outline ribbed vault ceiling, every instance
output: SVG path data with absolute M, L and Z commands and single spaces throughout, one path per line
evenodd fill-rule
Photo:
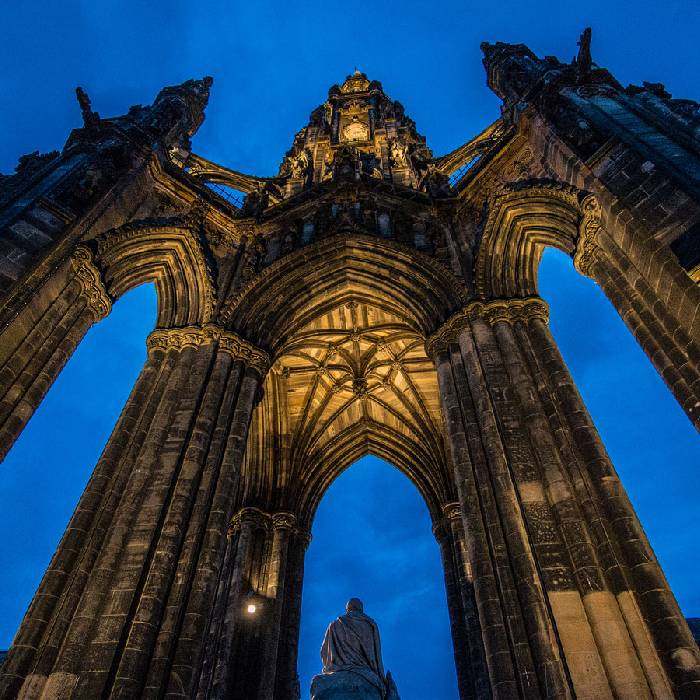
M 283 468 L 296 486 L 296 506 L 310 516 L 331 481 L 347 466 L 368 452 L 373 452 L 392 462 L 412 478 L 432 509 L 447 497 L 446 469 L 437 381 L 434 365 L 425 354 L 424 339 L 403 320 L 389 311 L 364 299 L 345 297 L 342 302 L 321 312 L 296 331 L 279 356 L 266 383 L 266 395 L 276 395 L 272 404 L 268 399 L 261 408 L 268 415 L 263 421 L 265 431 L 276 425 L 287 434 L 281 442 L 287 445 Z M 284 415 L 273 421 L 270 412 L 284 411 Z M 268 463 L 269 453 L 256 457 Z M 270 476 L 275 480 L 279 478 L 273 466 Z

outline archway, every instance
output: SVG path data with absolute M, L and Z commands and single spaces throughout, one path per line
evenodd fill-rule
M 313 538 L 306 554 L 304 591 L 301 621 L 299 672 L 302 698 L 307 696 L 311 676 L 320 671 L 319 650 L 326 625 L 340 613 L 347 598 L 357 595 L 364 600 L 367 612 L 377 620 L 380 628 L 385 666 L 391 670 L 397 681 L 402 697 L 411 700 L 433 697 L 449 699 L 458 697 L 449 620 L 439 548 L 431 532 L 432 522 L 424 502 L 412 484 L 387 463 L 373 456 L 367 456 L 355 463 L 330 485 L 317 510 L 312 531 Z

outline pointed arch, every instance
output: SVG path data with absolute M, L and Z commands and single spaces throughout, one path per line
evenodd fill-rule
M 584 195 L 574 188 L 562 183 L 547 181 L 516 183 L 512 188 L 501 193 L 491 201 L 477 258 L 475 272 L 475 288 L 477 297 L 484 299 L 522 297 L 537 295 L 537 272 L 544 248 L 550 246 L 573 256 L 576 249 L 582 217 L 581 203 Z
M 157 327 L 183 326 L 205 323 L 211 320 L 214 312 L 216 294 L 212 271 L 199 237 L 185 224 L 178 222 L 167 225 L 145 221 L 131 224 L 101 234 L 94 242 L 97 253 L 94 260 L 102 274 L 106 290 L 112 298 L 118 298 L 127 291 L 145 282 L 155 282 L 158 297 Z
M 338 235 L 307 246 L 278 260 L 256 277 L 226 304 L 221 314 L 225 325 L 257 345 L 278 351 L 301 325 L 307 323 L 310 318 L 342 303 L 342 297 L 351 294 L 357 301 L 370 301 L 400 318 L 417 333 L 427 336 L 454 311 L 465 304 L 469 295 L 465 284 L 443 265 L 427 255 L 401 244 L 358 233 Z

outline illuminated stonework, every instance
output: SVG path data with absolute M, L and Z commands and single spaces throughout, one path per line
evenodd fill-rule
M 482 133 L 446 155 L 435 157 L 402 106 L 358 69 L 330 91 L 295 137 L 277 173 L 266 177 L 237 172 L 192 153 L 190 139 L 203 120 L 211 78 L 162 89 L 153 104 L 107 120 L 94 111 L 84 90 L 77 93 L 83 119 L 60 153 L 25 156 L 14 175 L 0 178 L 3 245 L 0 249 L 0 454 L 5 454 L 86 332 L 127 290 L 152 281 L 159 299 L 147 361 L 1 669 L 0 698 L 182 697 L 299 700 L 296 664 L 304 557 L 316 508 L 332 480 L 368 452 L 389 460 L 413 481 L 427 504 L 441 551 L 461 698 L 695 698 L 700 691 L 700 654 L 549 330 L 547 305 L 537 296 L 537 271 L 544 248 L 556 247 L 602 287 L 694 423 L 700 427 L 700 183 L 697 164 L 698 104 L 672 98 L 658 83 L 625 88 L 590 59 L 590 32 L 584 32 L 573 64 L 539 58 L 522 45 L 483 45 L 489 86 L 503 99 L 502 116 Z

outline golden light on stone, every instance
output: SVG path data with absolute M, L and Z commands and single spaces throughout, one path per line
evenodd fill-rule
M 0 700 L 21 697 L 139 697 L 148 694 L 285 700 L 299 695 L 296 659 L 305 550 L 317 505 L 334 478 L 368 452 L 387 460 L 408 475 L 426 501 L 440 545 L 457 648 L 455 658 L 462 697 L 521 694 L 520 680 L 528 679 L 528 697 L 693 698 L 700 683 L 700 654 L 548 328 L 548 307 L 537 295 L 537 269 L 545 246 L 572 255 L 576 269 L 600 284 L 697 426 L 700 383 L 698 261 L 669 242 L 690 241 L 700 216 L 695 156 L 679 158 L 685 148 L 699 149 L 687 101 L 671 99 L 660 85 L 624 89 L 592 62 L 587 30 L 574 65 L 539 59 L 522 45 L 483 44 L 489 84 L 505 101 L 504 117 L 446 156 L 435 157 L 402 106 L 359 70 L 331 90 L 300 130 L 275 177 L 246 176 L 193 154 L 168 160 L 201 124 L 211 78 L 163 89 L 154 103 L 103 123 L 79 90 L 85 128 L 75 130 L 62 154 L 30 154 L 15 175 L 5 176 L 0 212 L 11 222 L 0 258 L 0 374 L 0 458 L 8 450 L 89 328 L 135 285 L 154 281 L 159 299 L 157 326 L 148 339 L 148 360 L 0 673 Z M 206 184 L 246 193 L 240 206 Z M 591 99 L 597 126 L 586 128 L 581 107 Z M 231 625 L 231 609 L 251 623 Z M 686 191 L 672 183 L 688 172 Z

